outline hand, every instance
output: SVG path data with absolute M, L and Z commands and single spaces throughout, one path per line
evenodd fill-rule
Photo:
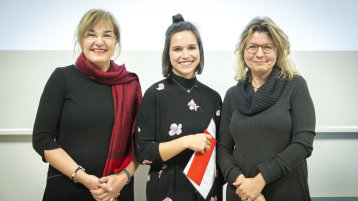
M 247 178 L 243 175 L 245 174 L 240 174 L 237 178 L 235 182 L 232 184 L 237 188 L 242 184 L 242 183 L 244 179 L 245 179 Z M 237 189 L 236 191 L 237 196 L 241 198 L 242 196 L 238 191 Z
M 247 200 L 248 201 L 252 201 L 256 199 L 260 194 L 262 190 L 265 185 L 265 182 L 261 174 L 260 172 L 256 177 L 252 178 L 246 178 L 240 181 L 236 181 L 232 184 L 237 187 L 236 194 L 242 198 Z
M 121 173 L 114 174 L 109 176 L 103 177 L 99 180 L 101 184 L 100 183 L 100 188 L 96 190 L 91 190 L 91 194 L 92 194 L 95 200 L 102 201 L 111 201 L 115 199 L 115 198 L 119 196 L 120 192 L 128 180 L 127 175 L 123 172 L 119 172 Z
M 244 174 L 240 174 L 237 178 L 235 182 L 232 184 L 237 187 L 241 184 L 244 179 L 246 179 L 246 176 L 245 178 Z
M 92 190 L 100 188 L 101 183 L 100 182 L 99 178 L 93 175 L 90 175 L 86 173 L 83 171 L 78 171 L 77 176 L 76 174 L 75 180 L 79 182 L 84 185 L 87 189 Z
M 206 151 L 210 150 L 210 141 L 212 137 L 210 135 L 202 133 L 198 134 L 195 134 L 182 137 L 184 138 L 184 142 L 187 147 L 188 148 L 194 151 L 198 151 L 202 153 L 203 155 Z
M 259 195 L 254 201 L 266 201 L 266 200 L 263 194 L 261 192 Z

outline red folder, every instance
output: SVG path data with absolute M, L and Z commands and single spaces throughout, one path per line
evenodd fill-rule
M 188 171 L 187 176 L 198 185 L 200 186 L 202 180 L 206 170 L 208 164 L 216 144 L 216 139 L 206 130 L 205 129 L 204 133 L 209 135 L 213 137 L 211 138 L 210 143 L 210 150 L 206 151 L 203 155 L 201 152 L 196 152 L 191 165 Z

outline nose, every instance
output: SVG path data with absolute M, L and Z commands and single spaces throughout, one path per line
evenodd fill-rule
M 185 49 L 184 49 L 182 53 L 182 57 L 184 58 L 188 58 L 189 56 L 189 51 Z
M 95 40 L 95 44 L 98 45 L 100 45 L 104 43 L 104 41 L 103 36 L 97 36 Z
M 258 47 L 256 54 L 257 57 L 263 57 L 264 55 L 264 53 L 262 47 Z

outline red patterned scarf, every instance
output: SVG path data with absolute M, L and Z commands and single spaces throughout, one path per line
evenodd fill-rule
M 114 122 L 109 149 L 105 166 L 103 176 L 118 172 L 127 167 L 132 160 L 134 155 L 134 147 L 133 140 L 135 117 L 142 98 L 142 94 L 138 78 L 136 74 L 127 71 L 124 64 L 120 66 L 115 64 L 113 60 L 110 61 L 110 66 L 107 72 L 99 70 L 91 65 L 85 58 L 83 52 L 78 58 L 75 64 L 79 71 L 87 76 L 92 80 L 98 83 L 108 85 L 112 85 L 112 92 L 114 107 Z

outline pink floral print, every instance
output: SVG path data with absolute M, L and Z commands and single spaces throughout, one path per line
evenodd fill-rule
M 159 90 L 163 90 L 165 88 L 163 83 L 159 83 L 161 84 L 158 84 L 158 88 L 155 89 Z
M 146 160 L 145 160 L 141 163 L 144 165 L 148 165 L 152 163 L 152 161 Z
M 198 107 L 199 108 L 198 104 L 197 106 L 193 99 L 188 103 L 188 105 L 190 110 L 195 110 L 196 112 Z
M 220 116 L 221 114 L 221 110 L 217 110 L 216 112 L 216 116 Z
M 217 201 L 217 196 L 213 196 L 215 197 L 211 197 L 210 201 Z
M 169 134 L 171 136 L 176 135 L 180 135 L 182 131 L 181 128 L 182 128 L 182 124 L 178 123 L 180 124 L 178 125 L 174 123 L 172 125 L 171 123 Z
M 159 172 L 158 175 L 158 177 L 159 179 L 163 171 L 164 170 L 168 167 L 166 166 L 168 165 L 164 164 L 163 163 L 162 168 Z
M 172 199 L 168 197 L 167 197 L 162 201 L 172 201 Z
M 162 169 L 167 169 L 167 165 L 165 164 L 163 164 L 162 167 Z

